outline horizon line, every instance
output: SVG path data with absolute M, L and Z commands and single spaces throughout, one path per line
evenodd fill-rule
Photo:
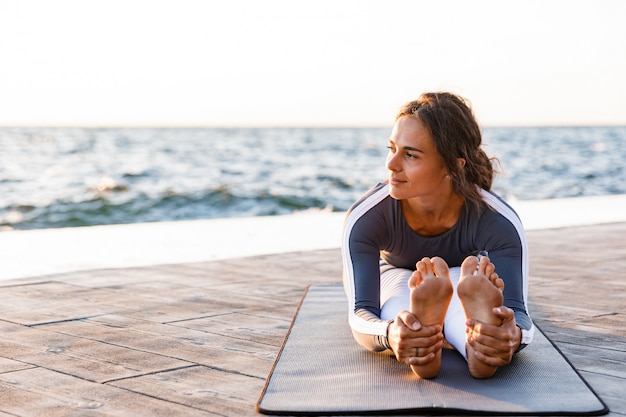
M 118 124 L 82 124 L 78 123 L 58 124 L 4 124 L 0 123 L 0 129 L 26 129 L 30 128 L 45 129 L 157 129 L 380 129 L 389 129 L 393 127 L 393 122 L 386 125 L 380 124 L 337 124 L 333 123 L 325 124 L 269 124 L 265 125 L 247 124 L 234 125 L 208 124 L 127 124 L 122 123 Z M 483 124 L 479 123 L 480 128 L 590 128 L 613 127 L 626 127 L 626 122 L 622 123 L 565 123 L 561 124 L 555 123 L 517 124 Z

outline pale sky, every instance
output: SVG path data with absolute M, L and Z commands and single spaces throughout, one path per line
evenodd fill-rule
M 626 0 L 437 1 L 389 0 L 0 0 L 0 125 L 169 126 L 390 126 L 400 105 L 427 90 L 448 90 L 470 98 L 481 125 L 626 125 Z

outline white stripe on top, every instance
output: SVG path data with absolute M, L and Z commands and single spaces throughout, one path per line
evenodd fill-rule
M 352 229 L 358 220 L 373 207 L 389 196 L 389 185 L 382 187 L 360 203 L 357 207 L 352 210 L 347 217 L 344 226 L 342 241 L 344 250 L 342 251 L 344 272 L 343 276 L 344 288 L 349 304 L 349 323 L 352 329 L 360 333 L 386 336 L 388 322 L 374 322 L 363 319 L 355 315 L 355 287 L 354 272 L 350 256 L 350 236 Z

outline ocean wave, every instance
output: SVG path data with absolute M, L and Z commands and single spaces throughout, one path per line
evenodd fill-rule
M 369 188 L 386 177 L 385 163 L 388 128 L 180 129 L 0 128 L 0 230 L 46 228 L 227 217 L 276 215 L 311 209 L 344 211 Z M 503 169 L 494 182 L 494 190 L 505 198 L 523 200 L 615 194 L 626 194 L 626 127 L 583 127 L 579 128 L 497 128 L 483 129 L 487 154 L 499 158 Z
M 98 190 L 89 198 L 78 201 L 72 200 L 56 200 L 42 206 L 22 205 L 7 207 L 0 211 L 0 230 L 18 229 L 23 230 L 45 228 L 134 223 L 138 219 L 147 222 L 170 220 L 187 220 L 245 216 L 258 216 L 288 214 L 297 211 L 303 211 L 313 208 L 327 210 L 332 210 L 332 206 L 320 198 L 297 195 L 276 195 L 266 191 L 256 195 L 242 196 L 232 192 L 228 186 L 221 186 L 210 190 L 188 194 L 182 194 L 171 191 L 167 191 L 155 196 L 143 194 L 127 198 L 116 198 L 110 191 L 120 191 L 119 186 L 114 189 Z

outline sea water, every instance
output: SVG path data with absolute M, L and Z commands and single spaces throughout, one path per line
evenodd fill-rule
M 369 188 L 386 177 L 385 162 L 390 128 L 157 128 L 0 128 L 0 230 L 29 229 L 108 224 L 286 214 L 304 210 L 344 211 Z M 504 127 L 483 129 L 484 148 L 489 156 L 498 158 L 501 168 L 493 189 L 505 198 L 523 200 L 615 194 L 626 194 L 626 127 Z

